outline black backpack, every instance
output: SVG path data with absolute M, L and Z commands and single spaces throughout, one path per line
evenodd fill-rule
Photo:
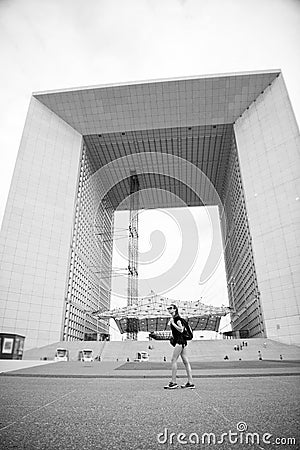
M 187 320 L 181 318 L 181 321 L 184 327 L 184 330 L 182 334 L 185 339 L 188 340 L 192 340 L 193 338 L 193 332 Z

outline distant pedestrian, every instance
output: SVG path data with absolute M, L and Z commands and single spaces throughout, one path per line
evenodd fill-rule
M 188 359 L 187 352 L 187 340 L 183 335 L 184 327 L 182 319 L 179 315 L 177 306 L 173 304 L 166 308 L 171 316 L 172 316 L 168 324 L 170 327 L 172 332 L 172 336 L 170 340 L 171 345 L 174 347 L 172 358 L 172 381 L 163 388 L 168 389 L 175 389 L 179 387 L 176 381 L 177 369 L 177 361 L 180 355 L 184 364 L 186 371 L 188 379 L 187 383 L 181 386 L 181 388 L 185 388 L 194 389 L 195 387 L 194 383 L 193 383 L 191 367 Z
M 280 356 L 280 360 L 283 360 L 283 357 L 281 353 Z

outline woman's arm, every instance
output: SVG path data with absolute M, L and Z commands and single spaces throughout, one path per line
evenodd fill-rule
M 179 319 L 176 325 L 173 319 L 170 320 L 172 321 L 170 321 L 175 328 L 181 333 L 184 331 L 184 327 L 183 327 L 181 322 Z

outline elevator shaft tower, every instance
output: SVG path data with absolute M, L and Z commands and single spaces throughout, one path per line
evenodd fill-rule
M 131 171 L 129 182 L 130 182 L 130 205 L 129 228 L 128 253 L 128 296 L 127 305 L 131 306 L 137 302 L 138 294 L 138 222 L 139 198 L 139 180 L 136 171 Z M 135 321 L 133 319 L 132 323 L 128 323 L 127 339 L 137 340 L 137 334 L 138 330 L 135 325 Z

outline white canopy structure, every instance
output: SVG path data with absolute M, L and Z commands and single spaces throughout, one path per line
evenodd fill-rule
M 112 318 L 114 319 L 121 333 L 142 331 L 147 332 L 159 332 L 168 330 L 168 323 L 170 316 L 166 308 L 172 304 L 176 304 L 179 309 L 179 313 L 183 318 L 187 318 L 192 329 L 195 330 L 201 330 L 218 331 L 221 317 L 226 315 L 232 310 L 228 307 L 222 306 L 218 307 L 204 304 L 200 301 L 190 301 L 174 300 L 156 295 L 152 295 L 139 300 L 133 305 L 120 308 L 116 308 L 109 311 L 97 312 L 98 317 L 103 319 Z

